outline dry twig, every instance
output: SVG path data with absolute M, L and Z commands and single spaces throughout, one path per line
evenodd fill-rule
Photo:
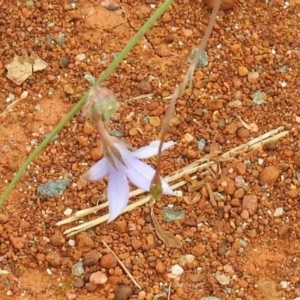
M 108 248 L 117 260 L 118 262 L 129 277 L 133 283 L 134 283 L 137 288 L 142 289 L 141 287 L 130 273 L 123 263 L 122 262 L 118 257 L 116 254 L 109 246 L 106 242 L 102 240 L 102 242 L 106 248 Z
M 151 201 L 151 210 L 150 214 L 154 225 L 155 231 L 159 239 L 163 241 L 163 242 L 167 247 L 174 248 L 181 248 L 182 246 L 182 242 L 170 232 L 163 229 L 160 225 L 154 213 L 153 207 L 154 203 L 154 201 Z

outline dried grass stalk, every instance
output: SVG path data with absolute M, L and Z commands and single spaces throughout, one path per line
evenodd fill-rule
M 290 131 L 283 131 L 285 127 L 281 126 L 279 127 L 251 140 L 248 142 L 232 149 L 225 153 L 219 156 L 219 162 L 225 161 L 238 155 L 262 148 L 263 145 L 271 141 L 276 141 L 287 135 Z M 201 173 L 202 176 L 208 173 L 207 168 L 217 163 L 208 159 L 208 157 L 204 157 L 194 162 L 179 170 L 173 175 L 165 177 L 166 181 L 171 184 L 172 189 L 174 190 L 188 183 L 184 180 L 179 180 L 186 174 L 190 175 L 202 170 L 206 170 Z M 106 214 L 97 218 L 66 230 L 63 233 L 69 237 L 75 235 L 80 232 L 96 226 L 108 220 L 109 216 L 110 215 Z M 55 225 L 59 226 L 70 223 L 82 218 L 87 215 L 94 213 L 104 208 L 108 207 L 108 202 L 103 203 L 103 204 L 76 212 L 72 217 L 60 221 Z M 128 212 L 149 202 L 151 198 L 150 196 L 146 196 L 130 204 L 124 209 L 123 213 Z M 138 189 L 130 192 L 130 198 L 146 193 L 144 190 Z M 197 179 L 197 176 L 192 176 L 191 180 Z

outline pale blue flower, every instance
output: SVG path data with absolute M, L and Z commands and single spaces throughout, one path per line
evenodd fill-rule
M 150 191 L 150 185 L 155 173 L 154 169 L 139 159 L 151 157 L 158 154 L 159 140 L 153 141 L 149 145 L 132 152 L 128 150 L 127 146 L 120 140 L 114 138 L 110 146 L 104 147 L 104 157 L 88 170 L 83 176 L 83 178 L 89 181 L 95 181 L 100 179 L 107 175 L 109 175 L 107 196 L 109 203 L 109 221 L 113 220 L 119 216 L 127 205 L 129 198 L 129 189 L 128 180 L 140 188 L 146 191 Z M 167 182 L 161 179 L 163 194 L 168 194 L 172 196 L 173 192 Z M 163 144 L 162 151 L 174 145 L 174 142 L 170 141 Z

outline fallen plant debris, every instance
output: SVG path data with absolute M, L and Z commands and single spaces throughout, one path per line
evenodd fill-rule
M 150 203 L 151 210 L 150 214 L 152 219 L 155 230 L 156 233 L 159 239 L 163 242 L 166 247 L 175 248 L 181 248 L 182 246 L 182 242 L 170 232 L 162 228 L 158 221 L 156 217 L 153 209 L 154 203 L 153 198 L 152 201 Z
M 22 56 L 15 55 L 12 62 L 8 63 L 5 67 L 6 68 L 8 72 L 7 71 L 6 77 L 8 78 L 18 85 L 20 85 L 28 79 L 32 74 L 32 73 L 43 70 L 48 66 L 48 63 L 41 59 L 38 55 L 33 52 L 29 55 L 31 56 L 26 55 L 22 55 Z
M 276 141 L 286 136 L 289 132 L 281 126 L 257 137 L 244 144 L 234 148 L 227 152 L 219 155 L 219 161 L 231 159 L 239 155 L 243 155 L 254 150 L 263 148 L 263 146 L 271 141 Z M 201 176 L 209 174 L 208 167 L 216 166 L 216 162 L 210 159 L 210 156 L 200 159 L 179 170 L 173 175 L 165 177 L 165 180 L 171 184 L 171 188 L 174 190 L 188 183 L 184 180 L 178 181 L 186 174 L 190 175 L 199 172 L 199 170 L 206 170 L 201 172 Z M 108 220 L 109 216 L 110 215 L 107 214 L 90 221 L 81 224 L 72 228 L 65 230 L 64 234 L 69 237 L 75 235 L 80 232 L 96 226 Z M 105 203 L 86 209 L 77 212 L 72 216 L 56 223 L 57 226 L 68 224 L 107 207 L 109 202 L 105 202 Z M 151 198 L 150 196 L 146 196 L 129 204 L 123 211 L 123 213 L 130 211 L 149 202 Z M 145 190 L 138 189 L 130 192 L 129 197 L 131 198 L 145 193 Z M 193 181 L 198 178 L 197 176 L 190 176 Z

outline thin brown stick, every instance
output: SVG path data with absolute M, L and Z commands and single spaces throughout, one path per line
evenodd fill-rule
M 205 185 L 207 192 L 208 192 L 210 201 L 212 206 L 215 207 L 217 206 L 217 203 L 214 197 L 213 191 L 212 190 L 210 184 L 206 182 Z
M 160 143 L 158 151 L 158 155 L 157 159 L 155 175 L 154 176 L 151 185 L 158 185 L 160 182 L 161 165 L 162 155 L 162 147 L 170 125 L 170 121 L 173 113 L 175 109 L 175 104 L 178 97 L 182 95 L 189 81 L 191 82 L 194 71 L 199 60 L 205 48 L 212 31 L 217 15 L 221 1 L 222 0 L 215 0 L 214 6 L 209 23 L 206 29 L 205 34 L 202 40 L 195 56 L 181 84 L 175 88 L 175 90 L 171 97 L 170 103 L 167 109 L 162 125 L 161 130 Z
M 142 289 L 141 287 L 130 273 L 123 263 L 122 262 L 118 257 L 116 254 L 109 246 L 106 242 L 102 240 L 102 242 L 106 248 L 108 248 L 117 260 L 118 262 L 129 277 L 133 283 L 134 283 L 137 288 Z
M 168 290 L 168 300 L 170 300 L 171 294 L 171 282 L 170 282 Z

